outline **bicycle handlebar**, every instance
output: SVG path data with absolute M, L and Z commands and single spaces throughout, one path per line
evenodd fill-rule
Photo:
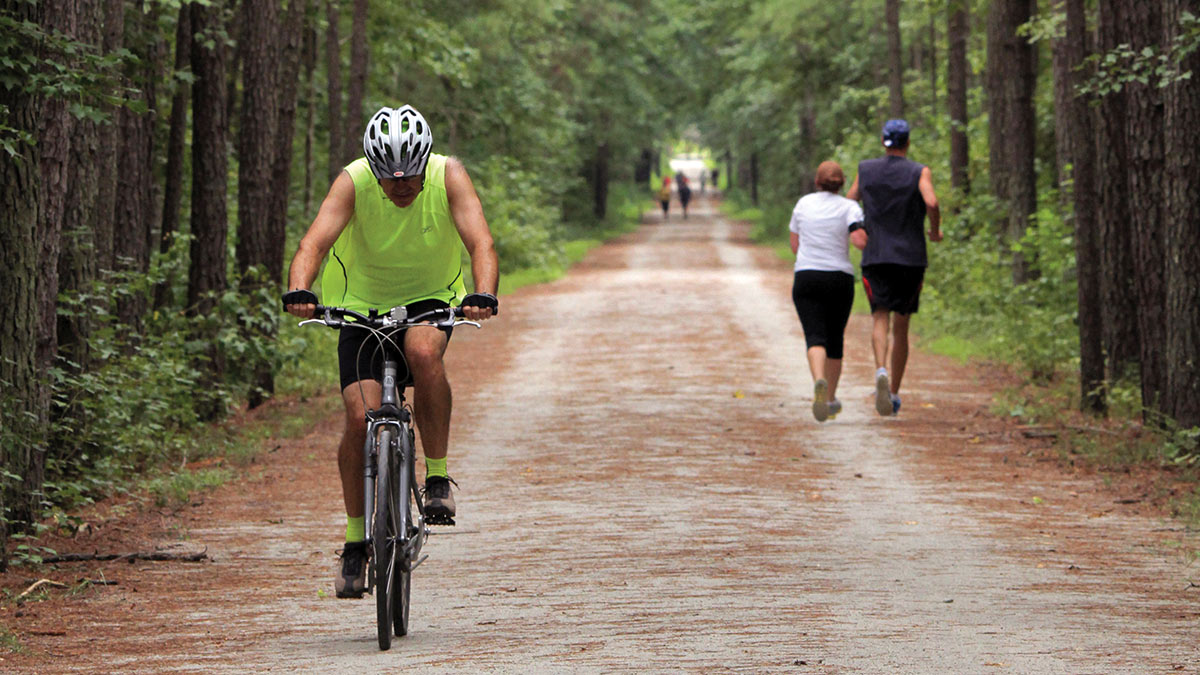
M 461 316 L 461 307 L 437 308 L 412 317 L 407 316 L 407 306 L 397 306 L 382 315 L 373 309 L 366 315 L 356 311 L 337 307 L 324 306 L 317 304 L 313 318 L 304 320 L 298 324 L 320 323 L 332 328 L 353 327 L 376 329 L 402 328 L 417 325 L 426 325 L 438 327 L 452 327 L 464 324 L 480 327 L 478 322 L 466 320 L 455 320 Z

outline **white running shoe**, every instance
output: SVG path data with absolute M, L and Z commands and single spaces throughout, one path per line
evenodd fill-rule
M 881 368 L 877 371 L 876 378 L 876 388 L 875 403 L 877 411 L 881 416 L 890 416 L 894 414 L 893 404 L 891 398 L 889 378 L 886 369 Z
M 829 416 L 828 395 L 828 383 L 824 378 L 816 380 L 814 387 L 814 400 L 812 408 L 815 419 L 819 422 L 823 422 L 827 420 Z

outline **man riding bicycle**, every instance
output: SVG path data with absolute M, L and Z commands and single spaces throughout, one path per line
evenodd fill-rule
M 364 156 L 346 166 L 334 182 L 289 266 L 289 290 L 309 291 L 327 254 L 330 258 L 322 275 L 323 303 L 365 313 L 405 305 L 410 316 L 458 304 L 465 319 L 483 321 L 497 312 L 498 259 L 478 195 L 463 164 L 457 158 L 431 153 L 432 135 L 424 116 L 407 104 L 399 109 L 382 108 L 370 119 L 363 137 Z M 337 351 L 347 423 L 338 450 L 338 463 L 347 517 L 346 538 L 335 586 L 338 597 L 361 597 L 365 589 L 366 565 L 362 451 L 366 438 L 365 411 L 381 405 L 382 356 L 373 344 L 362 345 L 370 333 L 365 330 L 341 329 Z M 453 524 L 455 508 L 446 461 L 451 411 L 451 392 L 442 361 L 452 328 L 416 327 L 391 336 L 401 347 L 413 381 L 413 411 L 426 463 L 424 502 L 428 523 Z M 459 242 L 470 255 L 475 293 L 465 293 Z M 310 303 L 287 305 L 287 311 L 301 318 L 312 318 L 317 298 Z

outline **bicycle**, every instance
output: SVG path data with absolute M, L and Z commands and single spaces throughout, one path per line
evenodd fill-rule
M 384 353 L 381 405 L 367 412 L 367 439 L 364 445 L 364 508 L 368 556 L 367 591 L 376 597 L 379 648 L 384 651 L 390 649 L 392 636 L 403 637 L 408 631 L 412 571 L 428 557 L 420 555 L 429 530 L 415 475 L 415 438 L 411 409 L 405 402 L 404 389 L 412 384 L 410 371 L 403 381 L 397 381 L 398 365 L 404 354 L 391 338 L 389 333 L 415 326 L 451 327 L 465 324 L 479 327 L 479 323 L 458 318 L 461 310 L 455 307 L 437 309 L 409 318 L 405 306 L 396 307 L 382 314 L 373 309 L 366 315 L 348 309 L 318 305 L 314 295 L 306 291 L 294 291 L 284 295 L 284 304 L 315 303 L 317 318 L 306 319 L 299 324 L 319 323 L 332 328 L 353 328 L 371 331 Z

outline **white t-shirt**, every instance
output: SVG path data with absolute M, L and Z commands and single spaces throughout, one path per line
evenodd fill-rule
M 863 212 L 858 203 L 831 192 L 821 191 L 806 195 L 799 200 L 794 208 L 789 227 L 790 231 L 799 234 L 799 243 L 794 270 L 840 271 L 853 275 L 854 270 L 848 256 L 849 238 L 849 225 L 863 221 Z

